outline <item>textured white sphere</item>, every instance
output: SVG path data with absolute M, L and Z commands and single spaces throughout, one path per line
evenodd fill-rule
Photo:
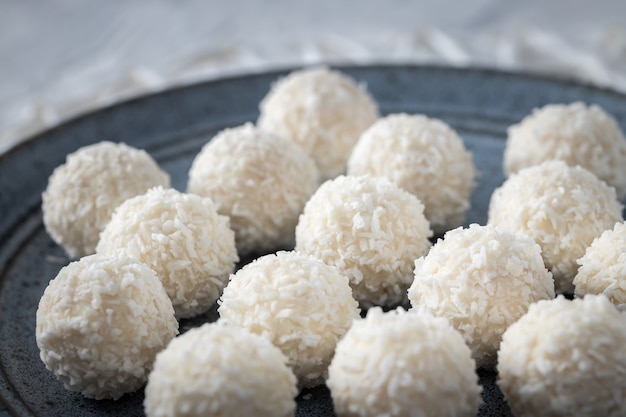
M 68 390 L 81 392 L 85 397 L 97 399 L 116 399 L 143 386 L 146 381 L 156 355 L 178 334 L 178 326 L 172 305 L 159 279 L 150 268 L 120 253 L 113 257 L 96 254 L 84 257 L 64 267 L 49 284 L 40 300 L 36 316 L 36 339 L 41 359 L 49 370 L 63 383 Z
M 192 329 L 172 341 L 167 348 L 158 354 L 145 391 L 144 407 L 147 417 L 171 417 L 175 416 L 198 417 L 294 417 L 296 405 L 294 398 L 297 394 L 296 379 L 281 351 L 264 338 L 237 327 L 226 326 L 218 322 Z
M 361 176 L 340 176 L 323 184 L 307 203 L 296 229 L 296 250 L 311 255 L 337 268 L 348 277 L 355 297 L 363 307 L 378 305 L 392 306 L 406 301 L 406 292 L 413 279 L 413 261 L 427 253 L 431 245 L 428 239 L 432 234 L 428 222 L 424 216 L 422 203 L 414 196 L 383 177 Z
M 546 269 L 542 260 L 539 246 L 526 236 L 501 230 L 495 227 L 472 224 L 468 229 L 459 228 L 447 232 L 443 240 L 439 240 L 426 256 L 415 261 L 415 279 L 408 292 L 412 306 L 419 311 L 427 311 L 437 316 L 444 317 L 461 333 L 470 348 L 478 366 L 491 367 L 496 364 L 496 354 L 504 331 L 524 314 L 531 304 L 540 300 L 554 298 L 554 283 L 551 275 Z
M 602 295 L 588 295 L 584 299 L 566 300 L 562 295 L 553 300 L 539 302 L 531 306 L 527 314 L 509 328 L 504 334 L 499 353 L 498 371 L 499 375 L 498 383 L 515 417 L 560 417 L 564 416 L 593 417 L 599 416 L 614 417 L 626 415 L 626 326 L 626 316 L 622 314 Z
M 179 318 L 193 317 L 209 309 L 217 300 L 235 267 L 238 257 L 235 245 L 234 232 L 230 229 L 228 218 L 218 214 L 215 206 L 210 199 L 190 194 L 181 193 L 175 190 L 156 187 L 144 194 L 127 200 L 115 211 L 111 220 L 102 233 L 96 252 L 110 255 L 120 250 L 150 267 L 161 280 Z
M 219 302 L 220 319 L 231 325 L 241 326 L 252 332 L 266 337 L 284 353 L 299 382 L 299 387 L 311 387 L 323 383 L 337 343 L 359 315 L 358 303 L 353 299 L 348 279 L 333 268 L 312 257 L 296 252 L 280 252 L 264 256 L 243 267 L 232 276 Z
M 470 196 L 476 185 L 475 180 L 477 173 L 473 163 L 471 153 L 466 149 L 462 140 L 455 131 L 442 121 L 422 115 L 392 114 L 377 121 L 362 134 L 348 161 L 348 175 L 363 175 L 367 174 L 386 177 L 407 191 L 418 197 L 425 207 L 424 214 L 436 235 L 461 225 L 470 206 Z
M 345 172 L 347 160 L 361 133 L 378 119 L 377 105 L 362 85 L 356 84 L 354 80 L 341 72 L 322 67 L 298 70 L 277 81 L 260 104 L 260 114 L 257 124 L 261 128 L 278 134 L 300 145 L 316 162 L 323 179 L 328 179 Z
M 102 142 L 84 147 L 68 155 L 65 163 L 55 169 L 42 196 L 43 221 L 47 231 L 55 242 L 63 247 L 71 258 L 75 258 L 94 253 L 100 234 L 110 219 L 116 207 L 129 198 L 144 193 L 150 188 L 156 186 L 170 187 L 170 176 L 160 169 L 154 160 L 144 151 L 130 147 L 122 143 Z
M 617 222 L 613 229 L 604 231 L 599 237 L 595 239 L 582 257 L 577 262 L 580 266 L 573 282 L 576 296 L 581 297 L 587 294 L 603 294 L 608 297 L 611 302 L 617 305 L 626 304 L 626 222 Z
M 379 306 L 369 310 L 365 319 L 356 321 L 339 344 L 329 370 L 328 386 L 331 392 L 337 417 L 376 417 L 380 416 L 397 417 L 427 416 L 450 417 L 476 417 L 481 400 L 481 390 L 471 353 L 460 334 L 444 318 L 437 318 L 427 313 L 408 313 L 401 309 L 383 313 Z
M 587 248 L 603 231 L 613 228 L 616 222 L 622 221 L 622 206 L 617 199 L 614 188 L 609 186 L 583 167 L 570 167 L 561 161 L 550 161 L 532 167 L 526 168 L 509 177 L 492 195 L 489 207 L 489 223 L 507 230 L 528 235 L 540 245 L 545 265 L 554 275 L 556 291 L 560 293 L 571 293 L 574 289 L 572 282 L 578 270 L 577 259 L 584 255 Z
M 518 124 L 511 126 L 508 131 L 508 137 L 504 155 L 504 167 L 507 174 L 512 174 L 523 168 L 539 164 L 546 161 L 555 159 L 564 161 L 570 166 L 580 165 L 593 173 L 599 178 L 616 188 L 618 198 L 623 199 L 626 195 L 626 139 L 615 119 L 596 104 L 588 106 L 580 101 L 569 104 L 551 104 L 535 110 Z
M 295 226 L 306 202 L 318 186 L 319 174 L 314 162 L 302 149 L 293 143 L 276 135 L 259 129 L 248 123 L 237 128 L 225 129 L 205 145 L 193 162 L 189 173 L 188 192 L 212 198 L 217 205 L 220 213 L 229 217 L 231 226 L 235 231 L 238 251 L 243 255 L 253 252 L 262 253 L 282 248 L 293 247 Z

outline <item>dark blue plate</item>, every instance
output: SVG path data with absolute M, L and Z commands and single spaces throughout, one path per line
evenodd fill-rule
M 287 73 L 283 71 L 213 81 L 139 98 L 74 119 L 35 137 L 0 157 L 0 416 L 143 416 L 143 392 L 127 395 L 116 401 L 97 401 L 85 399 L 79 394 L 66 391 L 41 362 L 35 340 L 35 314 L 39 300 L 47 284 L 68 261 L 63 251 L 53 243 L 44 230 L 40 208 L 42 192 L 53 169 L 63 163 L 66 155 L 85 145 L 104 140 L 121 141 L 146 150 L 171 174 L 174 188 L 185 190 L 189 166 L 202 145 L 221 129 L 257 119 L 259 102 L 276 78 Z M 472 152 L 481 175 L 467 221 L 485 224 L 489 198 L 493 189 L 503 181 L 501 165 L 507 127 L 525 116 L 535 107 L 550 103 L 580 100 L 601 105 L 616 117 L 622 128 L 626 128 L 626 96 L 614 92 L 568 82 L 486 70 L 406 66 L 340 67 L 340 69 L 366 84 L 385 114 L 395 112 L 422 113 L 442 119 L 458 131 Z M 332 416 L 332 402 L 326 387 L 319 387 L 298 396 L 298 416 Z M 479 416 L 505 416 L 511 414 L 495 384 L 495 373 L 480 370 L 485 402 Z M 214 310 L 201 317 L 180 323 L 183 329 L 217 317 Z

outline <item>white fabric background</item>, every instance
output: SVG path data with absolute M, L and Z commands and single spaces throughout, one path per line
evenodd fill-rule
M 26 137 L 73 116 L 130 97 L 174 86 L 231 74 L 321 62 L 344 63 L 404 62 L 489 67 L 577 79 L 626 91 L 626 0 L 562 0 L 546 1 L 468 0 L 464 1 L 344 0 L 291 1 L 287 0 L 138 0 L 134 1 L 66 0 L 36 1 L 0 0 L 0 154 Z

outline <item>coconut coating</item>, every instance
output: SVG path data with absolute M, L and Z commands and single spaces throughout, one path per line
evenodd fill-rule
M 243 327 L 252 332 L 266 337 L 284 353 L 299 382 L 299 387 L 311 387 L 323 383 L 337 343 L 359 315 L 358 303 L 353 299 L 348 280 L 338 270 L 302 253 L 284 251 L 262 257 L 243 267 L 232 276 L 219 302 L 219 312 L 221 319 L 230 324 Z
M 296 229 L 296 250 L 314 256 L 328 264 L 336 267 L 344 274 L 349 277 L 354 296 L 364 308 L 374 305 L 392 306 L 406 301 L 406 292 L 413 279 L 413 261 L 427 253 L 431 245 L 428 238 L 433 234 L 424 215 L 422 202 L 384 177 L 360 176 L 340 176 L 323 184 L 308 201 Z
M 613 417 L 626 415 L 626 327 L 626 316 L 621 314 L 604 295 L 588 295 L 583 299 L 568 300 L 561 296 L 553 300 L 539 302 L 531 306 L 527 314 L 505 332 L 500 349 L 498 367 L 499 377 L 498 384 L 516 417 L 544 416 L 549 417 L 573 416 L 584 417 L 606 416 Z
M 323 179 L 332 178 L 345 171 L 348 158 L 361 133 L 378 119 L 378 110 L 375 102 L 362 85 L 357 85 L 352 78 L 336 70 L 320 67 L 295 71 L 276 82 L 260 104 L 260 114 L 257 124 L 261 128 L 278 134 L 298 144 L 315 160 Z
M 618 198 L 623 200 L 626 195 L 626 139 L 615 119 L 596 104 L 588 106 L 580 101 L 569 104 L 552 104 L 535 110 L 518 124 L 511 126 L 508 130 L 508 137 L 504 155 L 504 167 L 507 174 L 515 173 L 523 168 L 539 164 L 549 160 L 562 160 L 570 166 L 582 166 L 610 185 L 616 188 Z
M 582 257 L 577 262 L 580 266 L 573 282 L 576 296 L 582 297 L 586 294 L 603 294 L 608 297 L 611 302 L 617 305 L 626 304 L 626 222 L 617 222 L 613 229 L 604 231 L 599 237 L 595 239 Z
M 387 177 L 402 188 L 418 197 L 425 207 L 424 213 L 436 235 L 461 225 L 470 206 L 470 196 L 476 185 L 477 172 L 474 166 L 471 153 L 467 151 L 462 140 L 455 131 L 442 121 L 421 115 L 394 114 L 378 120 L 362 134 L 348 161 L 348 175 L 361 175 L 368 174 Z
M 204 325 L 190 330 L 170 343 L 165 350 L 158 354 L 145 391 L 144 407 L 147 417 L 171 417 L 175 416 L 198 417 L 250 417 L 285 417 L 294 416 L 296 405 L 294 398 L 297 394 L 296 379 L 281 351 L 264 338 L 237 327 L 229 327 L 218 322 Z
M 178 326 L 172 305 L 159 279 L 151 269 L 119 252 L 114 258 L 97 254 L 84 257 L 62 268 L 55 279 L 51 280 L 40 300 L 36 316 L 36 341 L 40 351 L 40 358 L 68 390 L 81 392 L 85 397 L 97 399 L 116 399 L 143 386 L 146 381 L 156 355 L 178 334 Z
M 408 313 L 401 309 L 383 313 L 379 306 L 369 310 L 365 319 L 356 321 L 338 345 L 329 369 L 328 386 L 331 392 L 337 417 L 375 417 L 379 416 L 398 417 L 424 416 L 475 417 L 481 402 L 481 390 L 471 353 L 460 334 L 444 318 L 437 318 L 425 312 L 420 314 Z
M 561 161 L 549 161 L 533 167 L 526 168 L 508 178 L 492 195 L 489 207 L 488 222 L 504 229 L 528 235 L 540 245 L 545 265 L 553 274 L 557 293 L 572 293 L 574 289 L 572 282 L 578 270 L 577 259 L 584 255 L 587 247 L 605 230 L 613 228 L 616 222 L 622 221 L 622 206 L 617 199 L 614 188 L 609 186 L 583 167 L 570 167 Z
M 120 250 L 152 268 L 161 280 L 167 293 L 171 299 L 178 318 L 192 317 L 208 310 L 218 298 L 238 260 L 233 231 L 229 228 L 229 218 L 218 214 L 215 206 L 210 199 L 190 194 L 181 193 L 175 190 L 156 187 L 144 194 L 125 201 L 115 212 L 111 220 L 102 233 L 97 249 L 97 253 L 112 254 Z
M 542 262 L 539 246 L 526 236 L 505 231 L 492 226 L 480 226 L 472 223 L 467 229 L 459 228 L 447 232 L 443 240 L 439 240 L 426 256 L 415 261 L 415 279 L 408 292 L 412 306 L 420 311 L 427 311 L 435 315 L 447 318 L 461 334 L 470 348 L 478 366 L 491 367 L 496 363 L 496 354 L 504 331 L 524 314 L 532 303 L 555 296 L 553 278 Z
M 204 146 L 193 162 L 189 173 L 188 192 L 212 198 L 217 205 L 220 213 L 230 218 L 231 226 L 235 231 L 238 251 L 243 255 L 253 252 L 261 253 L 294 246 L 294 232 L 299 216 L 306 202 L 318 186 L 319 174 L 314 162 L 299 146 L 278 136 L 261 130 L 248 123 L 237 128 L 225 129 Z
M 42 196 L 43 221 L 48 233 L 55 242 L 63 247 L 71 258 L 75 258 L 94 253 L 101 232 L 109 221 L 115 208 L 128 198 L 145 193 L 149 188 L 160 185 L 164 187 L 170 187 L 170 178 L 145 151 L 130 147 L 122 143 L 102 142 L 84 147 L 68 155 L 64 164 L 56 168 L 49 179 L 47 187 Z

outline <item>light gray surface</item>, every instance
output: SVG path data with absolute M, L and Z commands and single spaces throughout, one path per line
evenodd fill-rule
M 23 138 L 74 115 L 136 95 L 233 73 L 255 72 L 271 68 L 322 62 L 370 63 L 375 62 L 433 62 L 461 66 L 481 66 L 530 71 L 575 78 L 626 90 L 626 2 L 618 0 L 571 0 L 542 1 L 470 0 L 466 1 L 346 0 L 289 1 L 225 0 L 140 0 L 129 2 L 58 0 L 31 2 L 16 0 L 0 0 L 0 153 Z

